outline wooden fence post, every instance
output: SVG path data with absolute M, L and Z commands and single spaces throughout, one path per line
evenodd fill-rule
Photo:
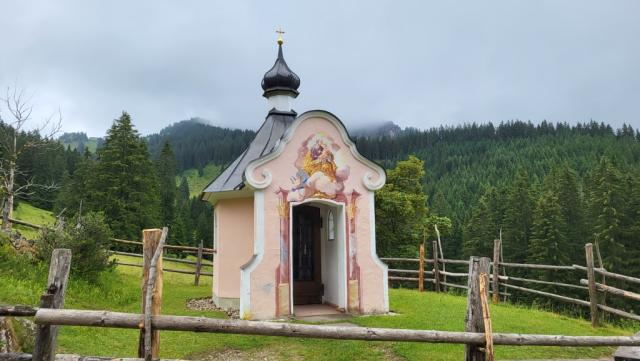
M 71 250 L 67 249 L 55 249 L 52 253 L 47 285 L 46 293 L 42 295 L 40 303 L 40 308 L 50 308 L 59 309 L 64 307 L 64 298 L 68 280 L 71 261 Z M 33 360 L 52 361 L 55 359 L 56 346 L 58 327 L 51 325 L 37 325 L 33 355 Z
M 480 291 L 480 283 L 479 279 L 481 273 L 489 274 L 490 258 L 480 258 L 471 256 L 469 264 L 468 285 L 468 290 L 467 311 L 465 319 L 465 331 L 468 332 L 484 333 L 484 325 L 481 300 Z M 485 354 L 478 345 L 471 345 L 467 344 L 465 347 L 465 361 L 485 361 Z M 484 296 L 488 299 L 488 294 Z
M 597 291 L 595 281 L 594 266 L 593 251 L 593 247 L 591 243 L 587 243 L 585 246 L 586 258 L 586 262 L 588 281 L 590 308 L 591 323 L 593 327 L 598 327 L 598 302 Z
M 147 229 L 143 231 L 143 277 L 141 286 L 142 292 L 142 313 L 145 313 L 146 302 L 147 298 L 147 291 L 152 260 L 156 250 L 158 247 L 163 233 L 161 229 Z M 151 311 L 151 315 L 159 315 L 161 310 L 163 281 L 163 272 L 162 257 L 159 257 L 156 266 L 156 274 L 154 286 L 152 294 Z M 145 334 L 144 325 L 141 325 L 140 330 L 138 353 L 139 358 L 145 358 Z M 152 337 L 152 355 L 156 358 L 159 350 L 159 331 L 155 330 Z
M 197 253 L 197 258 L 195 272 L 195 277 L 194 281 L 195 287 L 199 285 L 200 276 L 202 267 L 203 245 L 203 241 L 201 239 L 200 241 Z
M 424 290 L 424 269 L 425 253 L 424 244 L 421 244 L 419 250 L 419 262 L 418 285 L 419 292 L 423 292 Z
M 500 257 L 501 239 L 494 239 L 493 262 L 493 278 L 492 283 L 493 297 L 492 299 L 494 304 L 497 304 L 499 301 L 499 269 Z
M 433 249 L 433 257 L 434 269 L 433 267 L 434 273 L 434 282 L 435 290 L 436 292 L 440 292 L 440 282 L 439 267 L 438 258 L 439 260 L 438 251 L 438 246 L 436 241 L 432 241 Z
M 436 233 L 439 252 L 439 258 L 445 258 L 443 249 L 439 230 L 436 223 L 435 225 L 434 223 L 434 228 Z M 443 261 L 442 266 L 444 272 L 443 277 L 443 281 L 442 290 L 446 293 L 448 289 L 446 284 L 447 282 L 446 265 Z
M 488 298 L 489 276 L 485 273 L 481 273 L 479 280 L 479 286 L 481 305 L 483 320 L 486 344 L 485 347 L 485 356 L 487 361 L 494 361 L 494 354 L 493 339 L 492 326 L 489 307 Z

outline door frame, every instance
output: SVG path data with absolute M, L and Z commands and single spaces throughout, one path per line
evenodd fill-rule
M 337 279 L 341 280 L 339 286 L 340 302 L 337 306 L 346 310 L 348 302 L 347 267 L 347 262 L 348 254 L 346 238 L 346 223 L 345 204 L 328 199 L 314 198 L 310 198 L 299 202 L 289 202 L 289 235 L 288 244 L 289 264 L 290 286 L 289 291 L 291 314 L 295 314 L 294 307 L 294 299 L 293 262 L 292 257 L 293 253 L 293 215 L 294 207 L 301 205 L 311 205 L 316 204 L 331 208 L 334 212 L 334 219 L 341 219 L 341 228 L 336 230 L 336 238 L 333 242 L 340 242 L 342 262 L 342 268 L 335 271 L 339 273 Z M 324 249 L 324 244 L 327 240 L 326 233 L 328 219 L 325 219 L 325 212 L 321 212 L 322 225 L 321 230 L 321 249 Z M 323 257 L 323 253 L 320 249 L 321 255 L 321 264 L 324 262 Z M 324 285 L 323 279 L 321 281 Z

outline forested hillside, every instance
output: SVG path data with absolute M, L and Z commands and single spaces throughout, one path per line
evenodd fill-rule
M 425 187 L 431 212 L 451 218 L 454 228 L 443 246 L 447 257 L 459 257 L 471 255 L 490 255 L 493 239 L 498 238 L 502 229 L 506 258 L 516 261 L 533 261 L 555 263 L 569 263 L 584 254 L 577 249 L 587 242 L 600 241 L 606 265 L 614 269 L 628 266 L 620 260 L 622 250 L 631 251 L 638 222 L 640 186 L 640 134 L 628 125 L 615 132 L 610 126 L 596 122 L 575 125 L 542 123 L 538 125 L 518 121 L 499 124 L 468 125 L 425 130 L 407 129 L 396 137 L 357 138 L 359 151 L 389 167 L 398 160 L 414 154 L 425 162 Z M 561 249 L 554 251 L 550 247 L 558 244 Z
M 555 263 L 577 262 L 582 255 L 580 248 L 585 242 L 597 242 L 601 248 L 605 265 L 613 270 L 630 268 L 640 273 L 640 265 L 629 257 L 639 247 L 631 247 L 640 228 L 640 134 L 628 125 L 616 131 L 608 125 L 594 122 L 573 125 L 514 121 L 498 124 L 472 124 L 423 130 L 408 128 L 403 130 L 392 124 L 385 124 L 381 132 L 369 131 L 355 139 L 361 152 L 389 168 L 410 155 L 415 155 L 424 162 L 425 174 L 423 182 L 430 214 L 451 218 L 452 228 L 443 241 L 446 257 L 456 258 L 471 255 L 489 255 L 492 241 L 502 232 L 506 259 L 516 261 Z M 209 241 L 210 209 L 192 197 L 206 183 L 243 151 L 254 135 L 253 131 L 219 128 L 193 119 L 176 123 L 157 134 L 139 138 L 147 144 L 148 151 L 140 154 L 155 164 L 153 168 L 167 183 L 176 176 L 180 189 L 158 197 L 169 197 L 161 206 L 160 199 L 150 202 L 152 218 L 167 223 L 173 217 L 176 227 L 174 241 L 188 243 L 202 237 Z M 100 188 L 85 192 L 83 187 L 95 183 L 98 175 L 93 165 L 108 154 L 107 150 L 82 155 L 79 151 L 51 143 L 49 152 L 26 154 L 20 160 L 21 175 L 19 182 L 35 179 L 42 183 L 56 183 L 60 188 L 38 188 L 21 198 L 43 208 L 70 212 L 78 210 L 81 197 L 90 206 L 86 198 L 104 191 Z M 389 252 L 413 253 L 411 247 L 390 247 Z M 168 212 L 163 209 L 172 201 L 175 208 Z M 170 153 L 161 156 L 167 143 Z M 125 234 L 136 235 L 135 226 Z M 38 137 L 26 133 L 22 137 Z M 87 176 L 89 181 L 77 182 Z M 156 185 L 150 189 L 165 189 Z M 168 170 L 162 167 L 171 162 Z
M 154 134 L 147 137 L 150 152 L 154 157 L 159 154 L 164 142 L 169 142 L 174 152 L 178 171 L 182 171 L 192 168 L 202 170 L 208 163 L 219 164 L 228 164 L 243 151 L 255 135 L 254 131 L 223 128 L 206 124 L 198 118 L 178 122 L 161 130 L 158 134 Z
M 415 256 L 424 235 L 433 240 L 433 218 L 441 223 L 443 215 L 452 221 L 442 240 L 445 257 L 459 259 L 471 256 L 493 257 L 493 240 L 502 237 L 504 259 L 508 262 L 564 265 L 585 264 L 585 243 L 595 243 L 597 263 L 612 271 L 630 275 L 640 274 L 640 248 L 637 243 L 640 232 L 640 135 L 631 127 L 626 125 L 616 131 L 604 124 L 593 123 L 573 125 L 543 123 L 537 126 L 527 122 L 510 122 L 495 126 L 491 124 L 444 127 L 424 131 L 409 129 L 394 137 L 361 138 L 357 140 L 360 151 L 382 163 L 389 169 L 388 186 L 378 192 L 376 208 L 379 246 L 384 256 Z M 403 196 L 393 194 L 398 185 L 409 184 L 421 176 L 418 171 L 402 171 L 417 161 L 397 162 L 414 154 L 422 161 L 425 172 L 422 178 L 429 208 L 426 217 L 401 224 L 410 224 L 413 232 L 403 229 L 389 229 L 389 220 L 398 215 L 413 214 L 407 210 L 419 208 L 403 200 L 419 197 L 419 193 L 411 191 Z M 581 275 L 538 270 L 511 270 L 509 276 L 577 284 Z M 549 304 L 549 300 L 513 291 L 512 299 L 528 303 Z M 619 299 L 610 299 L 610 304 L 623 309 L 638 311 L 632 304 Z M 638 292 L 634 285 L 607 279 L 608 284 Z M 556 286 L 541 286 L 545 290 L 558 293 Z M 571 296 L 583 297 L 581 289 Z M 391 246 L 384 240 L 394 240 Z M 403 173 L 401 182 L 396 178 Z
M 104 140 L 103 138 L 93 137 L 88 137 L 86 133 L 82 132 L 72 132 L 70 133 L 65 133 L 58 137 L 58 140 L 65 148 L 68 147 L 71 149 L 76 149 L 82 154 L 86 148 L 92 152 L 95 152 L 99 146 L 103 144 Z

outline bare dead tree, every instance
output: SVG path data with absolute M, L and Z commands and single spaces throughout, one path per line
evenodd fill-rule
M 26 141 L 19 141 L 20 134 L 26 134 L 25 125 L 31 118 L 33 107 L 29 97 L 25 94 L 25 90 L 15 86 L 7 88 L 6 95 L 2 100 L 10 119 L 1 119 L 5 124 L 4 131 L 0 132 L 0 147 L 2 151 L 2 157 L 0 161 L 0 192 L 4 198 L 2 213 L 2 230 L 10 230 L 12 226 L 11 222 L 15 198 L 33 194 L 36 188 L 54 189 L 56 184 L 40 184 L 35 182 L 33 178 L 28 179 L 20 185 L 16 185 L 16 178 L 20 175 L 26 175 L 19 169 L 18 162 L 24 152 L 31 149 L 44 149 L 61 129 L 62 117 L 60 110 L 46 117 L 42 123 L 31 131 L 38 134 L 38 137 L 25 137 Z

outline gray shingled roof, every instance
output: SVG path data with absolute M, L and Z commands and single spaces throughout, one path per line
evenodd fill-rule
M 254 138 L 246 150 L 212 182 L 203 190 L 203 193 L 208 193 L 237 190 L 242 188 L 244 184 L 243 174 L 249 162 L 262 157 L 272 152 L 276 144 L 296 118 L 296 112 L 279 112 L 272 109 Z

